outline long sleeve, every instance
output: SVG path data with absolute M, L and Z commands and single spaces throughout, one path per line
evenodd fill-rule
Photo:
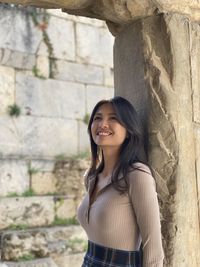
M 151 174 L 149 169 L 146 165 L 142 164 L 142 169 L 150 173 L 148 173 L 139 170 L 135 170 L 130 173 L 129 180 L 130 185 L 129 192 L 139 228 L 142 239 L 143 247 L 143 267 L 163 267 L 164 251 L 163 253 L 161 234 L 161 228 L 158 202 L 154 179 Z

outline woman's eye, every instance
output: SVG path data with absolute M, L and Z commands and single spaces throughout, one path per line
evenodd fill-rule
M 102 118 L 99 116 L 95 116 L 97 117 L 94 117 L 93 121 L 94 119 L 94 121 L 99 120 Z
M 117 118 L 113 116 L 114 117 L 110 117 L 111 120 L 117 120 Z

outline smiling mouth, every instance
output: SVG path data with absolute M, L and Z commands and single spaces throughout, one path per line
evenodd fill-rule
M 101 136 L 108 136 L 112 135 L 112 132 L 103 132 L 101 131 L 96 133 L 98 134 L 96 135 Z

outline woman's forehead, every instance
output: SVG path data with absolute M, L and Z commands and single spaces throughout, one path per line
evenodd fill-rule
M 105 103 L 101 105 L 97 110 L 95 114 L 99 113 L 103 113 L 116 114 L 115 110 L 114 109 L 112 104 L 110 103 Z

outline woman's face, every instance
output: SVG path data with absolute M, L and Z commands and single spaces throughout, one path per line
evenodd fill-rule
M 93 141 L 99 146 L 103 148 L 104 147 L 120 147 L 124 141 L 126 137 L 127 133 L 126 129 L 120 124 L 117 118 L 117 116 L 111 103 L 106 103 L 102 105 L 101 105 L 96 112 L 91 125 L 91 130 Z

